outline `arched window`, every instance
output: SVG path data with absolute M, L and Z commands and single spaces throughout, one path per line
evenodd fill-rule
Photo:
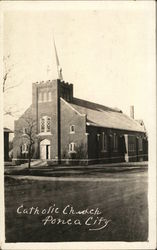
M 75 133 L 75 125 L 71 125 L 70 128 L 70 134 Z
M 39 92 L 38 95 L 38 101 L 41 102 L 42 102 L 42 92 Z
M 113 139 L 113 151 L 117 151 L 118 149 L 118 137 L 114 132 Z
M 107 139 L 108 139 L 106 134 L 103 132 L 102 135 L 102 151 L 107 151 Z
M 76 144 L 73 142 L 72 141 L 69 145 L 69 152 L 76 152 Z
M 141 136 L 138 140 L 138 145 L 139 151 L 142 151 L 143 149 L 143 142 Z
M 46 125 L 47 127 L 47 132 L 50 132 L 51 126 L 51 118 L 49 117 L 47 117 Z
M 44 92 L 43 95 L 43 101 L 46 102 L 47 100 L 47 92 Z
M 23 128 L 23 134 L 24 136 L 27 132 L 27 130 L 24 126 Z
M 51 118 L 47 116 L 43 116 L 40 120 L 40 132 L 43 133 L 51 132 Z
M 40 123 L 40 132 L 45 132 L 45 118 L 41 118 Z
M 48 99 L 47 97 L 48 101 L 50 101 L 52 100 L 52 96 L 50 90 L 48 93 Z
M 28 144 L 24 143 L 23 145 L 22 143 L 22 153 L 28 153 Z

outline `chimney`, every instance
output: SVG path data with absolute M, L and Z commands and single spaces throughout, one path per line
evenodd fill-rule
M 134 118 L 134 106 L 130 106 L 130 116 L 133 120 Z

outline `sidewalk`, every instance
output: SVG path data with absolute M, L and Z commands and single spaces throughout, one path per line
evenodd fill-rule
M 33 165 L 29 170 L 28 168 L 28 164 L 23 164 L 19 166 L 6 167 L 5 170 L 5 175 L 17 175 L 28 176 L 26 175 L 33 176 L 62 177 L 75 176 L 94 175 L 104 173 L 112 173 L 128 171 L 139 170 L 143 170 L 148 168 L 148 162 L 135 162 L 131 163 L 120 163 L 104 164 L 100 164 L 84 166 L 48 166 L 50 167 L 44 166 L 37 166 Z
M 148 166 L 148 161 L 138 162 L 130 162 L 112 163 L 95 164 L 87 165 L 75 165 L 77 166 L 69 165 L 56 165 L 48 166 L 46 162 L 41 160 L 39 160 L 31 162 L 31 169 L 52 169 L 65 168 L 69 169 L 76 168 L 82 169 L 86 168 L 90 168 L 109 167 L 120 167 L 118 166 L 125 167 L 144 166 Z M 10 164 L 4 163 L 6 170 L 7 168 L 12 169 L 23 169 L 28 168 L 28 163 L 26 163 L 19 165 L 14 166 Z

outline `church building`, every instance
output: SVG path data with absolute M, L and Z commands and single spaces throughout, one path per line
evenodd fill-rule
M 27 161 L 31 153 L 32 160 L 40 159 L 47 162 L 48 165 L 59 164 L 83 164 L 106 163 L 119 162 L 144 161 L 148 159 L 148 146 L 147 135 L 144 124 L 134 119 L 134 115 L 133 106 L 131 109 L 131 117 L 127 116 L 120 110 L 116 108 L 111 108 L 98 104 L 77 98 L 73 96 L 73 85 L 63 81 L 61 69 L 59 65 L 59 61 L 55 47 L 56 58 L 58 73 L 58 79 L 50 81 L 33 83 L 32 88 L 32 104 L 19 119 L 15 122 L 13 148 L 13 163 L 16 164 Z
M 32 88 L 32 104 L 26 111 L 15 123 L 15 135 L 13 143 L 13 160 L 15 163 L 20 162 L 24 162 L 28 157 L 28 145 L 30 142 L 28 135 L 30 128 L 32 128 L 32 139 L 34 139 L 33 146 L 32 159 L 40 159 L 48 161 L 49 164 L 57 163 L 58 164 L 72 163 L 85 164 L 116 162 L 140 161 L 147 160 L 147 138 L 144 126 L 132 118 L 126 115 L 120 110 L 111 108 L 91 102 L 76 98 L 73 95 L 73 84 L 66 83 L 59 79 L 51 81 L 34 83 Z M 32 123 L 28 122 L 29 117 Z

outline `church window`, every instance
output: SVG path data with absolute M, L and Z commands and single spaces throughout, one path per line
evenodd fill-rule
M 38 101 L 41 102 L 42 102 L 42 92 L 39 92 L 38 97 Z
M 42 133 L 46 133 L 51 131 L 51 118 L 47 116 L 45 116 L 41 118 L 40 121 L 40 132 Z
M 45 132 L 45 120 L 46 119 L 42 118 L 40 124 L 40 132 Z
M 49 117 L 47 117 L 47 132 L 50 132 L 51 126 L 51 118 Z
M 47 100 L 47 93 L 45 91 L 43 94 L 43 101 L 46 102 Z
M 130 143 L 129 142 L 128 149 L 130 152 L 134 152 L 135 150 L 135 143 Z
M 22 153 L 28 153 L 28 144 L 24 143 L 23 145 L 22 143 Z
M 102 151 L 107 151 L 107 136 L 103 131 L 102 136 Z
M 27 132 L 27 130 L 24 126 L 23 130 L 23 134 L 26 134 Z
M 73 142 L 72 141 L 69 145 L 69 152 L 77 152 L 75 151 L 76 149 L 76 144 Z
M 69 101 L 70 101 L 69 93 L 67 91 L 66 96 L 66 100 Z
M 48 101 L 51 101 L 52 99 L 52 97 L 51 92 L 48 92 Z
M 139 151 L 142 151 L 143 149 L 143 143 L 142 138 L 139 138 L 138 141 L 138 145 Z
M 70 128 L 70 134 L 76 133 L 75 132 L 75 125 L 71 125 Z
M 116 134 L 114 134 L 113 137 L 113 151 L 117 151 L 118 149 L 118 138 Z

